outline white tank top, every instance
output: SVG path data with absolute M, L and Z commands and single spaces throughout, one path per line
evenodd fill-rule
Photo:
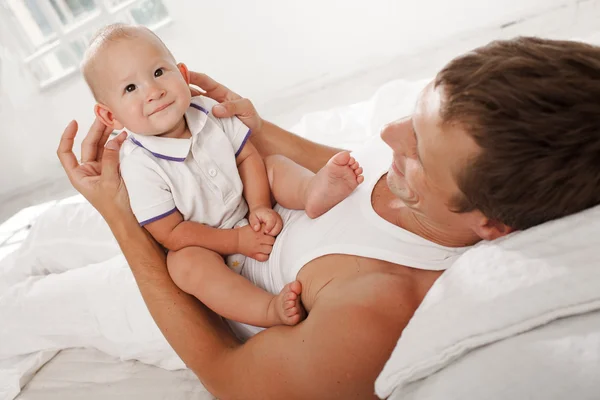
M 468 248 L 452 248 L 441 246 L 388 222 L 377 214 L 372 207 L 371 196 L 375 185 L 391 166 L 392 150 L 377 136 L 372 139 L 360 150 L 352 154 L 360 163 L 364 170 L 365 181 L 346 199 L 317 219 L 309 219 L 303 211 L 290 210 L 277 206 L 276 209 L 282 216 L 284 227 L 276 241 L 269 259 L 264 264 L 248 258 L 242 272 L 244 276 L 260 287 L 272 293 L 278 293 L 284 285 L 295 280 L 300 269 L 310 261 L 322 256 L 332 254 L 345 254 L 377 259 L 415 268 L 431 270 L 445 270 Z

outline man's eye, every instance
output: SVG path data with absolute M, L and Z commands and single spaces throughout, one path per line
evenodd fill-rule
M 136 88 L 137 87 L 133 84 L 130 84 L 126 86 L 125 91 L 128 92 L 133 92 Z
M 156 70 L 154 74 L 155 77 L 159 77 L 163 75 L 163 70 L 164 69 L 160 68 Z

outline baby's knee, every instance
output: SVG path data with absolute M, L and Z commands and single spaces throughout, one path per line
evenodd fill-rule
M 272 183 L 273 179 L 273 169 L 274 171 L 276 165 L 284 163 L 288 160 L 286 157 L 278 154 L 273 154 L 275 155 L 270 155 L 264 158 L 265 167 L 267 172 L 268 178 L 270 183 Z
M 181 288 L 182 284 L 189 282 L 192 273 L 193 259 L 193 252 L 188 247 L 177 251 L 169 251 L 167 258 L 167 268 L 172 280 Z

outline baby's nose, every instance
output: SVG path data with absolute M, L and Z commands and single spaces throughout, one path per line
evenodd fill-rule
M 166 91 L 164 89 L 160 88 L 152 88 L 149 90 L 148 97 L 148 101 L 158 100 L 159 99 L 163 97 L 166 93 Z

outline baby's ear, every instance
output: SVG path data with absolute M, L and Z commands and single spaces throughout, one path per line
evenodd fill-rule
M 113 128 L 115 130 L 122 130 L 124 127 L 122 123 L 115 119 L 113 114 L 108 107 L 103 104 L 97 103 L 94 108 L 95 115 L 106 125 Z
M 184 79 L 189 86 L 190 83 L 190 75 L 189 71 L 187 67 L 184 63 L 181 63 L 177 64 L 178 68 Z

